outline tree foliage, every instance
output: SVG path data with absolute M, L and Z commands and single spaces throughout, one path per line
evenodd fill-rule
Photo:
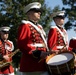
M 17 38 L 17 34 L 18 26 L 20 25 L 21 21 L 21 20 L 26 19 L 26 15 L 23 11 L 23 8 L 28 4 L 32 2 L 38 1 L 39 2 L 42 4 L 42 8 L 43 12 L 41 18 L 41 20 L 39 21 L 41 25 L 43 25 L 44 28 L 46 32 L 47 32 L 47 31 L 50 27 L 50 25 L 51 19 L 49 15 L 50 15 L 51 9 L 48 7 L 47 6 L 45 3 L 45 0 L 0 0 L 0 26 L 10 26 L 11 27 L 9 39 L 12 41 L 13 41 L 15 48 L 16 50 L 17 48 L 17 43 L 16 45 Z M 20 59 L 21 53 L 20 51 L 19 53 L 18 53 L 13 57 L 14 59 L 13 58 L 14 62 L 17 62 L 15 63 L 14 63 L 17 68 L 16 64 L 17 65 L 19 61 L 18 59 Z
M 68 21 L 65 25 L 65 27 L 68 31 L 68 29 L 72 29 L 71 28 L 76 26 L 76 0 L 62 0 L 63 4 L 68 7 L 63 7 L 62 9 L 66 11 L 66 16 L 68 19 Z

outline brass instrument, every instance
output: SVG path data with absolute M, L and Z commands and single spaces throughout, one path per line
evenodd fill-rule
M 1 62 L 0 60 L 0 69 L 5 67 L 11 64 L 11 62 L 6 62 L 6 60 L 4 58 Z M 7 56 L 12 57 L 18 52 L 19 52 L 19 49 L 16 50 Z

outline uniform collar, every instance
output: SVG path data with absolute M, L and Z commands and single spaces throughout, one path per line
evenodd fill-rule
M 63 27 L 58 25 L 56 25 L 59 29 L 63 29 Z
M 57 25 L 57 27 L 62 31 L 65 29 L 61 26 Z
M 31 22 L 36 25 L 38 25 L 38 23 L 32 20 L 28 20 Z

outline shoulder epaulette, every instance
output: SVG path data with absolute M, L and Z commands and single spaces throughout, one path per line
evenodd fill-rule
M 51 28 L 57 28 L 57 26 L 51 26 Z
M 28 22 L 29 21 L 23 20 L 22 19 L 21 23 L 27 24 Z
M 76 37 L 72 37 L 71 39 L 76 40 Z

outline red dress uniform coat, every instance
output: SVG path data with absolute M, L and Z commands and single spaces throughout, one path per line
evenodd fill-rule
M 53 48 L 51 49 L 54 50 L 58 50 L 63 48 L 66 43 L 66 45 L 67 49 L 71 50 L 70 46 L 69 48 L 68 45 L 68 37 L 65 29 L 60 29 L 59 27 L 55 26 L 51 27 L 51 28 L 48 35 L 48 41 L 47 41 L 49 49 Z
M 74 38 L 70 39 L 69 46 L 75 49 L 76 49 L 76 37 L 72 37 Z
M 14 48 L 13 43 L 11 41 L 7 40 L 6 42 L 2 42 L 2 40 L 0 40 L 0 54 L 2 54 L 2 56 L 9 54 L 11 54 L 11 53 Z M 15 72 L 14 71 L 14 67 L 13 69 L 12 65 L 7 65 L 9 66 L 6 66 L 1 69 L 0 70 L 0 74 L 7 74 Z M 9 62 L 12 61 L 12 57 L 11 59 L 10 57 Z
M 37 58 L 33 55 L 32 51 L 35 51 L 36 49 L 41 51 L 45 51 L 46 53 L 46 48 L 44 47 L 40 47 L 39 48 L 40 44 L 44 44 L 44 42 L 41 36 L 41 34 L 37 31 L 37 28 L 36 30 L 34 26 L 33 28 L 33 25 L 40 28 L 38 28 L 38 29 L 43 28 L 41 26 L 37 26 L 31 22 L 29 21 L 23 21 L 23 22 L 20 26 L 18 30 L 18 48 L 22 51 L 22 55 L 20 65 L 20 71 L 23 72 L 33 72 L 42 71 L 46 71 L 45 60 L 41 60 L 43 61 L 39 62 L 40 59 Z M 36 46 L 37 44 L 38 46 L 39 47 Z

